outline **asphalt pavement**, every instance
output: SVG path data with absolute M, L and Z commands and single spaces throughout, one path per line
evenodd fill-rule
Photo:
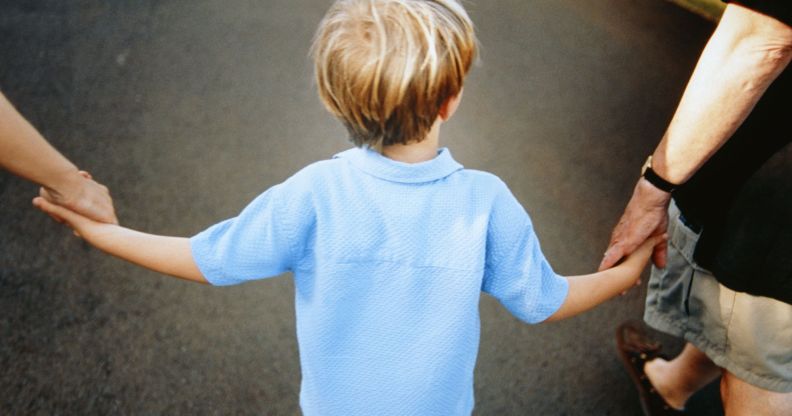
M 313 0 L 111 0 L 6 0 L 0 3 L 0 89 L 59 150 L 111 188 L 120 220 L 129 227 L 155 233 L 188 236 L 235 214 L 257 195 L 308 164 L 350 147 L 342 127 L 323 110 L 314 90 L 308 50 L 315 27 L 330 2 Z M 293 286 L 289 276 L 228 288 L 212 288 L 163 277 L 110 258 L 87 246 L 29 205 L 37 187 L 0 171 L 0 415 L 165 415 L 240 414 L 289 415 L 298 413 L 299 365 L 294 326 Z M 537 1 L 490 0 L 466 2 L 482 44 L 481 60 L 470 73 L 460 111 L 442 132 L 442 141 L 464 166 L 499 174 L 530 213 L 546 256 L 560 274 L 581 274 L 594 271 L 646 157 L 662 135 L 700 51 L 714 25 L 662 0 Z M 615 355 L 613 333 L 618 322 L 642 317 L 644 286 L 585 315 L 553 324 L 524 325 L 486 295 L 481 302 L 482 337 L 476 373 L 476 415 L 640 415 L 636 392 Z M 691 403 L 693 414 L 718 415 L 716 385 Z M 664 338 L 671 355 L 680 348 L 679 341 Z

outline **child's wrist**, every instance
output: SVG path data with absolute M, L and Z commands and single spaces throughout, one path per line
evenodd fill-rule
M 640 277 L 641 270 L 638 270 L 634 264 L 627 259 L 627 260 L 611 269 L 615 274 L 614 278 L 618 279 L 621 291 L 631 288 Z

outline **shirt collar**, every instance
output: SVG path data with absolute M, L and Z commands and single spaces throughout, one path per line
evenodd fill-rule
M 444 178 L 459 170 L 463 169 L 462 165 L 455 161 L 447 148 L 440 148 L 436 157 L 430 160 L 413 164 L 396 161 L 382 155 L 378 152 L 367 147 L 349 149 L 334 156 L 334 158 L 346 159 L 355 167 L 373 176 L 393 182 L 412 183 L 430 182 Z

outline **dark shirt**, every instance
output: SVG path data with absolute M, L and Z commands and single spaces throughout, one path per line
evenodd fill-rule
M 789 25 L 792 25 L 792 7 L 790 7 L 789 0 L 738 0 L 734 1 L 726 0 L 722 2 L 739 4 L 761 13 L 775 18 Z
M 787 68 L 769 88 L 750 115 L 729 141 L 685 184 L 675 192 L 674 199 L 689 222 L 702 228 L 701 236 L 693 258 L 701 265 L 710 270 L 722 284 L 735 290 L 773 298 L 792 304 L 792 143 L 792 71 Z M 740 4 L 777 19 L 792 26 L 792 1 L 778 0 L 743 0 Z

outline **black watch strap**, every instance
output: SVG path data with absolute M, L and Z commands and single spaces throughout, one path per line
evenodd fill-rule
M 672 183 L 659 176 L 651 167 L 647 167 L 644 171 L 643 178 L 659 189 L 670 193 L 674 191 L 678 186 L 678 185 Z

